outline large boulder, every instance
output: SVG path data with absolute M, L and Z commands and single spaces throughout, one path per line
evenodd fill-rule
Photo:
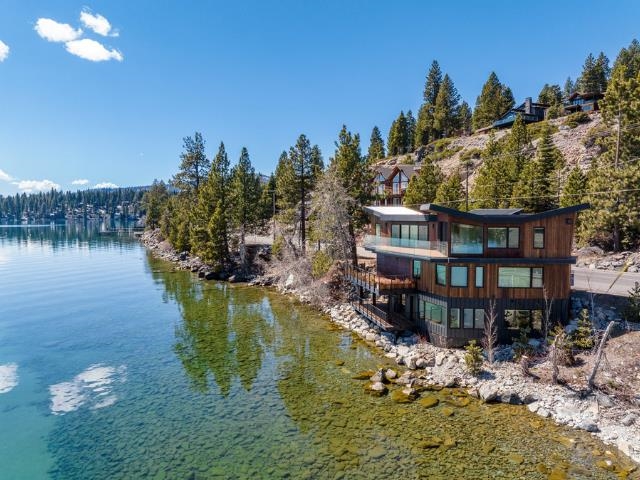
M 497 388 L 492 385 L 488 384 L 483 384 L 478 390 L 479 398 L 487 403 L 495 401 L 498 397 L 498 392 Z

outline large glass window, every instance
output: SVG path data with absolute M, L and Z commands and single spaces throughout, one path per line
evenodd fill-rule
M 376 223 L 375 226 L 375 233 L 377 237 L 380 237 L 381 235 L 381 225 L 378 223 Z
M 474 310 L 465 308 L 463 311 L 463 327 L 466 328 L 473 328 L 474 326 Z
M 413 277 L 416 278 L 420 278 L 421 274 L 421 261 L 419 260 L 413 260 Z
M 489 227 L 487 234 L 488 238 L 487 243 L 488 248 L 519 248 L 519 227 Z
M 447 283 L 447 269 L 446 265 L 442 265 L 438 264 L 437 266 L 436 264 L 436 283 L 439 285 L 446 285 Z
M 452 308 L 450 309 L 449 310 L 449 327 L 452 328 L 460 328 L 460 309 L 458 308 Z
M 400 225 L 394 224 L 391 227 L 391 237 L 394 238 L 400 238 Z
M 478 226 L 455 223 L 451 223 L 451 254 L 482 254 L 483 250 L 483 230 L 482 226 Z
M 467 287 L 468 283 L 467 276 L 468 278 L 468 268 L 465 266 L 451 266 L 451 276 L 450 285 L 457 287 Z
M 533 247 L 539 249 L 540 249 L 544 248 L 545 238 L 545 231 L 544 227 L 534 227 L 533 232 Z
M 401 225 L 401 238 L 406 239 L 410 238 L 410 226 L 408 225 Z
M 438 324 L 442 323 L 444 307 L 425 301 L 420 301 L 419 305 L 421 317 L 425 319 Z
M 475 309 L 474 314 L 474 328 L 479 329 L 484 329 L 484 325 L 485 317 L 484 309 Z
M 428 240 L 428 226 L 426 225 L 419 225 L 418 228 L 418 239 L 424 241 Z
M 418 238 L 418 225 L 410 225 L 409 228 L 409 238 L 413 240 L 417 240 Z
M 531 269 L 526 267 L 499 267 L 498 276 L 498 286 L 502 288 L 527 288 L 531 287 Z
M 482 288 L 484 285 L 484 267 L 480 266 L 479 266 L 475 268 L 475 286 L 478 288 Z

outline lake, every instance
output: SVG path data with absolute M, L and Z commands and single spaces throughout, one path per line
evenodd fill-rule
M 72 226 L 0 227 L 0 479 L 80 479 L 339 478 L 505 478 L 618 478 L 594 464 L 606 456 L 607 447 L 585 432 L 574 431 L 535 416 L 524 407 L 482 404 L 476 400 L 457 402 L 465 393 L 451 389 L 422 393 L 441 402 L 431 409 L 419 403 L 396 404 L 388 396 L 377 398 L 365 394 L 363 382 L 351 378 L 359 372 L 384 366 L 387 359 L 348 333 L 337 329 L 324 317 L 286 297 L 259 288 L 200 281 L 189 272 L 175 271 L 172 265 L 152 258 L 133 237 L 103 234 L 90 227 Z M 610 458 L 618 463 L 617 453 L 611 448 Z

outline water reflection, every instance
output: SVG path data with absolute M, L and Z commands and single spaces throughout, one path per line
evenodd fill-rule
M 202 393 L 209 392 L 215 384 L 223 396 L 229 396 L 234 379 L 238 379 L 245 390 L 250 391 L 261 368 L 266 350 L 272 345 L 274 336 L 273 327 L 270 321 L 270 304 L 259 297 L 247 302 L 245 297 L 242 302 L 236 301 L 234 289 L 227 285 L 194 282 L 189 276 L 173 274 L 171 270 L 162 269 L 163 265 L 149 257 L 153 277 L 165 286 L 165 300 L 174 300 L 179 306 L 182 318 L 175 328 L 175 343 L 173 349 L 188 375 L 195 390 Z

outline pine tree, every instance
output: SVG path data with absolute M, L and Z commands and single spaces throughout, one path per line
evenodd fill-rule
M 429 104 L 423 104 L 418 113 L 418 117 L 416 125 L 416 131 L 414 137 L 414 148 L 419 148 L 420 146 L 427 145 L 433 138 L 433 106 Z
M 439 88 L 434 110 L 434 129 L 438 135 L 446 137 L 451 135 L 453 131 L 458 128 L 458 114 L 460 97 L 452 81 L 446 73 Z
M 410 179 L 404 198 L 404 204 L 415 208 L 421 204 L 434 202 L 438 188 L 443 179 L 443 176 L 440 167 L 428 157 L 423 163 L 418 174 Z
M 143 196 L 142 202 L 146 212 L 146 226 L 153 229 L 159 226 L 163 211 L 165 209 L 169 196 L 167 188 L 163 181 L 154 180 L 154 181 L 151 187 Z
M 186 136 L 183 140 L 183 152 L 180 156 L 181 162 L 178 173 L 174 176 L 171 183 L 184 194 L 188 195 L 197 195 L 199 187 L 207 176 L 210 168 L 210 162 L 207 158 L 205 152 L 205 142 L 200 132 L 195 132 L 194 137 Z
M 626 66 L 625 77 L 628 79 L 637 76 L 640 71 L 640 43 L 637 39 L 633 39 L 628 48 L 622 48 L 615 60 L 613 70 L 620 70 L 621 66 Z
M 566 207 L 581 203 L 584 201 L 587 191 L 587 177 L 579 166 L 575 166 L 568 175 L 564 185 L 560 202 L 560 207 Z
M 416 133 L 416 126 L 417 126 L 415 117 L 413 115 L 411 110 L 409 110 L 406 115 L 406 122 L 407 126 L 405 142 L 405 153 L 409 153 L 414 151 L 414 140 Z
M 599 243 L 618 251 L 622 248 L 635 246 L 640 238 L 640 194 L 637 190 L 640 180 L 640 109 L 637 102 L 640 97 L 640 72 L 631 70 L 640 67 L 640 61 L 635 61 L 629 50 L 624 50 L 623 59 L 617 58 L 602 106 L 602 113 L 605 124 L 616 133 L 603 139 L 601 144 L 605 151 L 592 165 L 588 181 L 589 201 L 593 207 L 584 214 L 579 238 L 584 242 L 589 241 Z
M 381 135 L 380 131 L 377 126 L 374 126 L 371 133 L 370 142 L 368 151 L 367 156 L 367 161 L 371 163 L 386 157 L 384 142 Z
M 457 122 L 463 134 L 467 135 L 471 133 L 472 129 L 472 112 L 467 102 L 463 101 L 460 106 L 458 113 L 458 118 Z
M 423 102 L 426 104 L 435 105 L 437 97 L 442 81 L 442 73 L 437 60 L 433 60 L 425 80 L 425 85 L 423 95 Z
M 276 196 L 276 200 L 277 210 L 283 215 L 289 217 L 296 206 L 297 202 L 297 192 L 294 169 L 287 152 L 283 151 L 280 156 L 275 170 Z
M 401 111 L 397 119 L 392 123 L 387 144 L 388 149 L 388 153 L 390 156 L 401 155 L 407 153 L 407 145 L 409 144 L 407 119 L 403 111 Z
M 561 104 L 563 95 L 562 90 L 559 85 L 555 84 L 551 85 L 545 84 L 539 93 L 537 101 L 540 103 L 546 104 L 550 106 Z
M 347 193 L 356 203 L 356 210 L 369 203 L 370 195 L 371 175 L 367 167 L 365 159 L 361 154 L 360 143 L 360 138 L 358 134 L 352 134 L 344 124 L 335 143 L 336 150 L 334 156 L 331 160 L 331 166 L 342 183 Z
M 511 196 L 512 186 L 509 182 L 504 180 L 509 178 L 509 172 L 507 167 L 507 163 L 502 161 L 502 149 L 499 143 L 495 140 L 495 136 L 492 132 L 490 138 L 482 154 L 483 162 L 479 170 L 471 192 L 472 204 L 474 208 L 499 208 L 508 203 Z
M 226 213 L 223 208 L 222 202 L 218 201 L 213 210 L 213 213 L 207 225 L 207 240 L 201 253 L 201 257 L 207 264 L 211 265 L 218 271 L 222 270 L 228 257 L 228 240 L 223 230 L 220 226 L 226 223 Z
M 602 92 L 606 91 L 608 79 L 610 74 L 609 61 L 602 51 L 596 59 L 591 52 L 585 60 L 583 67 L 582 73 L 577 82 L 577 88 L 580 92 L 585 93 Z
M 231 223 L 239 232 L 239 241 L 241 261 L 243 265 L 246 263 L 246 248 L 245 238 L 247 233 L 252 231 L 257 225 L 260 215 L 260 211 L 258 207 L 261 196 L 260 177 L 255 172 L 255 170 L 251 163 L 247 149 L 243 147 L 241 153 L 238 163 L 232 170 L 230 187 Z
M 437 190 L 434 203 L 459 210 L 464 210 L 465 206 L 464 197 L 465 197 L 465 193 L 462 182 L 462 178 L 459 170 L 455 170 L 443 183 L 441 183 Z
M 436 136 L 434 130 L 434 114 L 435 106 L 442 79 L 442 73 L 438 63 L 435 59 L 431 65 L 425 80 L 425 85 L 423 93 L 423 102 L 418 113 L 418 117 L 414 136 L 412 140 L 415 148 L 425 145 L 434 140 Z
M 576 88 L 575 84 L 574 83 L 571 78 L 572 77 L 567 77 L 563 89 L 563 101 L 568 101 L 569 97 L 575 92 Z
M 558 187 L 556 169 L 562 166 L 564 160 L 561 153 L 553 143 L 551 128 L 547 125 L 543 130 L 537 148 L 535 159 L 527 163 L 522 171 L 518 182 L 514 188 L 512 202 L 514 206 L 522 207 L 529 212 L 541 212 L 557 207 L 558 201 Z
M 483 86 L 481 93 L 478 97 L 473 115 L 473 125 L 474 129 L 482 128 L 490 125 L 507 111 L 514 106 L 514 99 L 511 90 L 500 82 L 495 72 L 491 72 L 488 79 Z
M 322 159 L 319 149 L 312 147 L 307 137 L 301 133 L 295 145 L 290 148 L 288 158 L 292 167 L 294 191 L 296 191 L 299 226 L 299 241 L 302 254 L 304 255 L 306 251 L 306 241 L 307 229 L 306 224 L 307 218 L 307 204 L 311 192 L 315 184 L 322 169 Z
M 530 160 L 532 152 L 532 145 L 527 126 L 521 116 L 518 114 L 509 134 L 506 138 L 506 142 L 503 150 L 506 169 L 508 176 L 504 179 L 513 186 L 518 182 L 521 173 Z

